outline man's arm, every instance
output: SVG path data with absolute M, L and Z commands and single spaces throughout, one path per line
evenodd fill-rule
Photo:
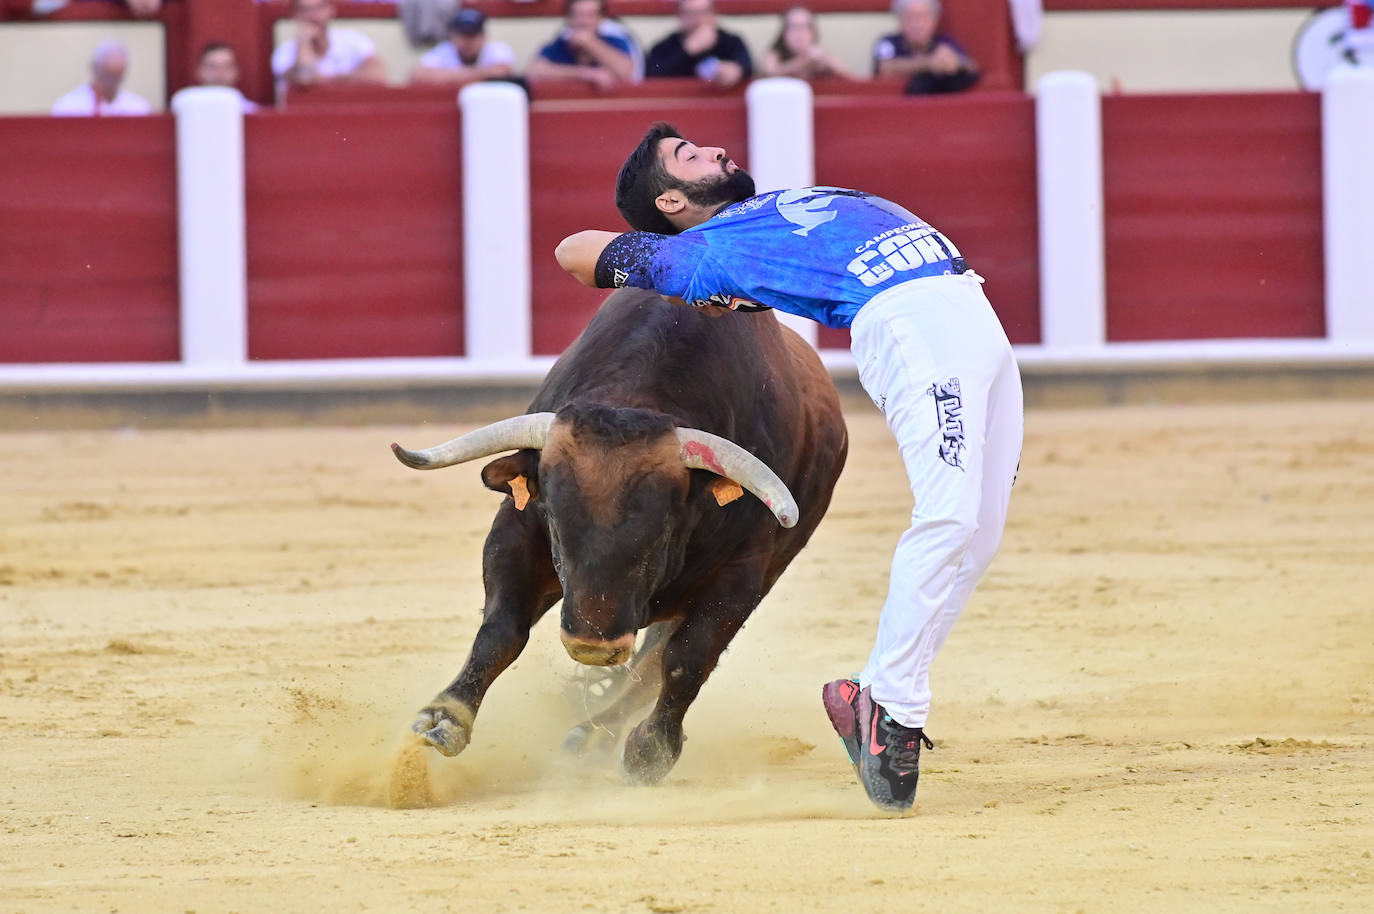
M 618 237 L 620 233 L 607 231 L 585 230 L 565 238 L 556 248 L 555 255 L 560 265 L 586 286 L 597 287 L 595 274 L 597 263 L 603 251 L 611 241 Z
M 632 82 L 635 76 L 635 62 L 628 51 L 613 44 L 596 33 L 592 33 L 580 41 L 579 46 L 602 66 L 611 72 L 620 82 Z

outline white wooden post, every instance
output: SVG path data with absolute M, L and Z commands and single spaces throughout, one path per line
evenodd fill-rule
M 1042 343 L 1046 350 L 1061 352 L 1102 346 L 1106 339 L 1105 259 L 1100 93 L 1095 79 L 1087 73 L 1069 71 L 1046 74 L 1038 83 L 1036 109 Z
M 181 361 L 186 365 L 240 366 L 247 361 L 247 311 L 243 119 L 241 97 L 224 87 L 196 87 L 177 91 L 171 103 L 176 120 Z
M 758 193 L 813 185 L 815 181 L 814 156 L 813 95 L 809 83 L 794 78 L 769 78 L 752 81 L 746 92 L 749 157 L 745 167 L 754 178 Z M 784 324 L 792 328 L 814 347 L 817 343 L 819 325 L 811 320 L 779 311 L 776 316 Z
M 1326 313 L 1327 337 L 1334 341 L 1374 341 L 1374 272 L 1369 263 L 1370 252 L 1374 247 L 1374 69 L 1340 66 L 1331 72 L 1324 88 L 1322 102 L 1322 139 Z
M 523 89 L 511 83 L 488 82 L 470 84 L 461 90 L 457 99 L 462 113 L 462 181 L 465 354 L 471 362 L 522 362 L 530 359 L 532 351 L 528 99 Z

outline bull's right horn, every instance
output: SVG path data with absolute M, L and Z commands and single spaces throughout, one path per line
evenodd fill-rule
M 493 423 L 428 449 L 411 451 L 394 442 L 391 449 L 403 464 L 416 469 L 432 469 L 441 468 L 511 450 L 543 448 L 555 416 L 551 411 L 517 416 Z
M 676 435 L 679 441 L 684 465 L 690 468 L 705 469 L 732 480 L 753 494 L 769 508 L 783 527 L 790 528 L 796 524 L 798 517 L 798 507 L 786 484 L 760 459 L 729 439 L 694 428 L 676 427 Z

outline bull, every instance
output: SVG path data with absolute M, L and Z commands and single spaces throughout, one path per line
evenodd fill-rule
M 424 451 L 391 446 L 405 465 L 427 470 L 513 451 L 484 465 L 483 485 L 504 495 L 483 548 L 484 617 L 459 675 L 416 716 L 413 731 L 442 754 L 453 757 L 467 746 L 483 695 L 526 646 L 532 625 L 560 600 L 561 641 L 573 660 L 599 667 L 632 662 L 639 683 L 569 733 L 564 745 L 581 752 L 657 694 L 653 710 L 625 737 L 620 766 L 629 780 L 653 784 L 667 774 L 682 753 L 684 716 L 730 641 L 811 535 L 826 511 L 847 453 L 847 435 L 835 386 L 812 348 L 769 313 L 715 318 L 639 289 L 623 289 L 612 294 L 546 376 L 524 415 L 503 420 Z M 635 654 L 636 633 L 647 628 L 644 644 Z

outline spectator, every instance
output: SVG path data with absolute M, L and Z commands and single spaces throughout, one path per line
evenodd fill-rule
M 447 38 L 449 25 L 458 9 L 458 0 L 397 0 L 397 9 L 403 30 L 410 44 L 415 47 L 425 47 L 443 43 Z
M 924 94 L 954 92 L 969 88 L 977 81 L 979 74 L 977 65 L 953 38 L 937 31 L 941 12 L 940 0 L 896 0 L 893 10 L 898 19 L 899 31 L 881 39 L 874 49 L 874 71 L 877 76 L 907 78 L 905 94 Z
M 61 96 L 53 105 L 50 113 L 59 116 L 145 115 L 151 113 L 152 107 L 146 99 L 121 87 L 129 64 L 127 48 L 121 43 L 113 39 L 102 41 L 96 48 L 91 61 L 91 81 Z
M 619 23 L 606 18 L 604 0 L 567 0 L 565 27 L 553 41 L 545 45 L 529 65 L 526 76 L 531 80 L 579 80 L 604 91 L 621 84 L 639 82 L 644 75 L 644 60 L 636 41 L 627 29 Z
M 853 75 L 838 59 L 819 44 L 818 31 L 813 13 L 805 7 L 797 6 L 787 9 L 782 15 L 779 33 L 766 55 L 762 69 L 765 76 L 785 76 L 807 79 L 835 76 L 853 79 Z
M 460 86 L 477 80 L 510 78 L 514 73 L 515 53 L 506 43 L 487 40 L 485 34 L 485 15 L 477 9 L 469 8 L 458 11 L 448 24 L 448 39 L 424 54 L 412 72 L 410 79 L 412 83 L 438 83 Z
M 276 48 L 271 59 L 272 70 L 278 81 L 279 91 L 289 86 L 304 86 L 319 83 L 385 83 L 386 71 L 370 38 L 355 30 L 331 25 L 336 13 L 334 0 L 292 0 L 293 17 L 296 27 L 296 35 Z
M 232 90 L 239 97 L 243 113 L 255 113 L 258 109 L 257 104 L 245 98 L 237 87 L 240 75 L 236 52 L 228 43 L 221 41 L 211 41 L 203 47 L 198 59 L 197 72 L 197 84 L 201 86 L 225 87 Z
M 678 0 L 677 13 L 680 28 L 660 41 L 651 50 L 646 61 L 646 75 L 650 77 L 695 77 L 721 87 L 735 86 L 752 75 L 752 62 L 746 46 L 740 37 L 717 26 L 713 0 Z

